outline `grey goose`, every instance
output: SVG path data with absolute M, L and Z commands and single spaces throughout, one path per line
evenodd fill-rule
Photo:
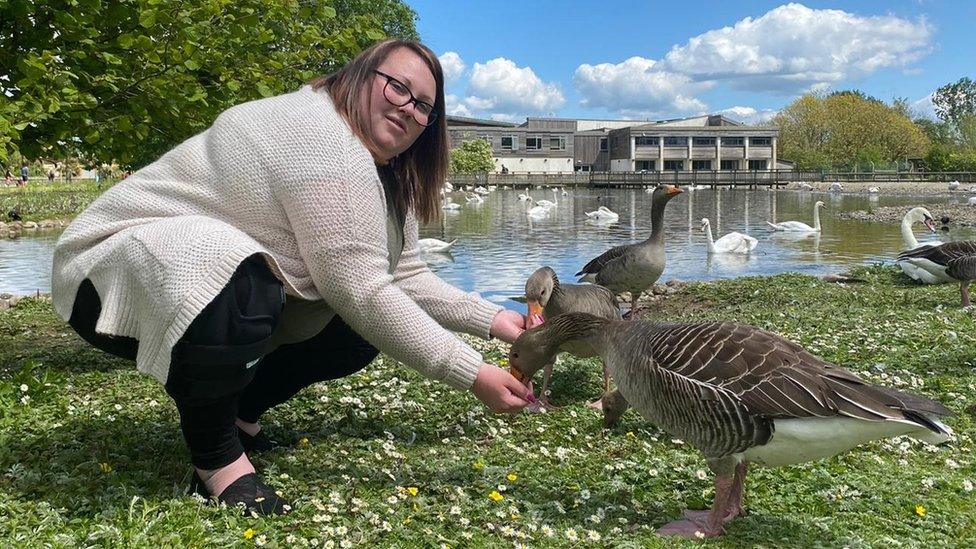
M 682 192 L 679 187 L 667 185 L 657 186 L 652 194 L 651 227 L 651 234 L 646 240 L 636 243 L 614 247 L 588 262 L 576 275 L 580 277 L 579 281 L 596 283 L 618 293 L 629 291 L 631 295 L 631 319 L 636 318 L 636 304 L 642 292 L 655 283 L 664 271 L 666 261 L 664 241 L 664 212 L 667 202 Z
M 747 465 L 782 466 L 829 457 L 872 440 L 905 435 L 935 444 L 947 440 L 952 431 L 938 419 L 952 411 L 930 399 L 871 384 L 840 367 L 823 361 L 793 342 L 755 327 L 729 322 L 710 322 L 669 324 L 608 320 L 581 313 L 558 316 L 521 334 L 510 349 L 509 364 L 525 382 L 567 342 L 580 340 L 593 347 L 610 371 L 621 397 L 651 422 L 701 451 L 715 476 L 715 500 L 708 513 L 686 513 L 686 519 L 672 522 L 658 530 L 659 534 L 693 537 L 698 531 L 709 537 L 723 534 L 725 523 L 742 514 L 743 490 Z M 611 414 L 627 405 L 620 401 L 604 405 Z
M 898 262 L 909 262 L 926 271 L 934 277 L 946 277 L 960 282 L 960 290 L 963 307 L 969 307 L 971 303 L 969 292 L 969 286 L 976 277 L 976 240 L 945 243 L 936 246 L 926 245 L 901 253 L 897 258 Z
M 583 312 L 607 319 L 620 319 L 620 311 L 617 299 L 613 292 L 599 285 L 593 284 L 564 284 L 560 282 L 555 271 L 547 265 L 534 271 L 525 284 L 525 297 L 528 308 L 528 327 L 543 323 L 545 319 L 572 312 Z M 553 364 L 549 363 L 544 368 L 542 393 L 539 400 L 543 406 L 552 407 L 547 395 Z M 570 345 L 567 351 L 576 356 L 587 357 L 596 355 L 592 349 L 584 345 Z M 609 389 L 609 373 L 604 366 L 604 393 Z M 594 404 L 600 404 L 599 399 Z

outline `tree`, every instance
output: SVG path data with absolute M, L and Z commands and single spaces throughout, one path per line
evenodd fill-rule
M 0 76 L 0 143 L 0 162 L 14 151 L 31 158 L 79 156 L 88 165 L 116 160 L 122 167 L 140 167 L 211 124 L 218 113 L 235 104 L 296 89 L 313 76 L 335 70 L 372 42 L 385 36 L 384 28 L 415 37 L 414 13 L 399 0 L 364 1 L 339 0 L 343 15 L 326 0 L 237 0 L 233 2 L 141 0 L 74 0 L 68 10 L 63 0 L 13 0 L 0 3 Z
M 903 104 L 890 106 L 856 91 L 836 92 L 826 96 L 811 94 L 801 97 L 785 108 L 775 117 L 774 123 L 780 127 L 779 149 L 783 158 L 793 160 L 799 169 L 828 169 L 833 167 L 852 169 L 862 165 L 874 165 L 903 161 L 911 157 L 922 157 L 928 150 L 931 142 L 922 129 L 909 119 Z
M 932 98 L 935 110 L 940 119 L 955 125 L 964 117 L 968 115 L 976 115 L 976 82 L 967 77 L 963 77 L 957 82 L 945 85 L 937 89 Z
M 484 140 L 477 139 L 475 140 L 462 142 L 460 146 L 451 150 L 451 173 L 474 173 L 492 171 L 495 166 L 491 145 Z

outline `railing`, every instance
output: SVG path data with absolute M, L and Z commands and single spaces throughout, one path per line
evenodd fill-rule
M 661 184 L 758 187 L 765 186 L 779 186 L 799 182 L 939 182 L 958 181 L 962 183 L 976 182 L 976 172 L 872 172 L 866 173 L 777 170 L 701 170 L 693 171 L 594 172 L 498 174 L 494 173 L 456 174 L 449 178 L 454 185 L 493 185 L 519 188 L 555 186 L 628 187 L 647 186 Z

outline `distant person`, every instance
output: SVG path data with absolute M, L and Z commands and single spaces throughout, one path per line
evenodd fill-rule
M 334 74 L 316 78 L 300 90 L 235 106 L 222 113 L 211 126 L 99 196 L 62 234 L 54 253 L 52 291 L 55 309 L 89 343 L 112 354 L 136 360 L 138 369 L 157 378 L 174 400 L 195 471 L 194 486 L 199 494 L 265 514 L 285 512 L 286 504 L 255 471 L 247 454 L 275 446 L 257 421 L 265 411 L 288 400 L 308 385 L 349 375 L 367 366 L 380 350 L 429 377 L 472 393 L 494 411 L 517 412 L 532 398 L 522 384 L 449 331 L 513 341 L 525 328 L 523 316 L 445 283 L 429 270 L 418 252 L 418 220 L 431 221 L 440 215 L 439 191 L 444 185 L 449 163 L 442 70 L 436 54 L 416 42 L 386 40 L 367 49 Z
M 501 173 L 504 174 L 510 173 L 509 172 L 508 168 L 504 165 L 502 165 L 501 169 Z
M 48 181 L 51 183 L 53 183 L 55 176 L 54 172 L 52 169 L 48 174 Z
M 5 185 L 9 186 L 14 184 L 12 175 L 12 174 L 9 169 L 9 168 L 5 170 Z
M 24 163 L 21 168 L 21 185 L 25 185 L 28 181 L 29 177 L 29 169 L 28 164 Z

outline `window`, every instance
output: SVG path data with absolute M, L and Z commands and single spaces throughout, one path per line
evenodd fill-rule
M 767 160 L 749 160 L 748 162 L 749 170 L 767 170 Z
M 751 137 L 750 140 L 750 146 L 771 146 L 771 138 L 767 137 Z
M 637 160 L 635 163 L 635 170 L 639 172 L 640 171 L 655 171 L 655 160 Z
M 664 171 L 682 171 L 684 165 L 682 160 L 664 160 Z
M 566 140 L 565 136 L 557 136 L 553 137 L 550 137 L 550 150 L 566 150 Z
M 606 137 L 601 137 L 600 140 L 600 152 L 604 152 L 608 151 L 608 138 Z
M 589 165 L 579 165 L 575 167 L 575 171 L 580 172 L 587 172 L 591 171 L 591 166 Z
M 687 139 L 684 137 L 664 137 L 664 146 L 687 146 Z
M 510 135 L 506 136 L 501 136 L 501 149 L 511 151 L 518 150 L 518 137 L 514 135 Z
M 542 141 L 543 141 L 541 137 L 526 137 L 525 142 L 526 150 L 531 151 L 537 151 L 542 149 Z
M 640 136 L 642 137 L 635 137 L 635 146 L 658 146 L 658 137 L 646 137 Z
M 744 137 L 722 137 L 722 146 L 743 146 L 744 142 Z
M 737 170 L 739 166 L 739 160 L 721 160 L 721 164 L 720 166 L 721 170 Z
M 698 170 L 711 170 L 711 160 L 692 160 L 692 169 L 697 171 Z
M 715 137 L 693 137 L 693 146 L 715 146 Z

